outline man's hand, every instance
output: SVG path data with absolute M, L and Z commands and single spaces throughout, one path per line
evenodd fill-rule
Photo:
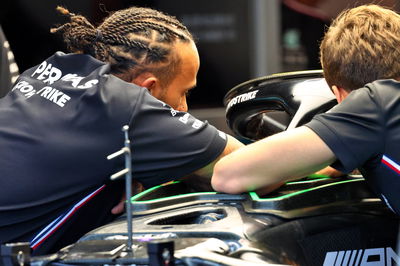
M 125 193 L 122 197 L 121 201 L 115 206 L 112 208 L 111 213 L 115 215 L 118 215 L 123 213 L 125 209 L 126 200 L 126 196 Z
M 315 173 L 316 174 L 321 175 L 325 175 L 331 177 L 340 177 L 344 175 L 346 175 L 345 174 L 329 166 L 328 166 Z
M 121 200 L 117 205 L 112 208 L 111 213 L 115 215 L 117 215 L 122 214 L 125 210 L 126 198 L 126 194 L 125 191 L 121 199 Z M 135 180 L 133 180 L 132 183 L 132 196 L 144 191 L 144 189 L 143 185 L 139 182 Z

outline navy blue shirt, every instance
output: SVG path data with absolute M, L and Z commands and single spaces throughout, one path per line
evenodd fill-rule
M 0 101 L 0 243 L 12 240 L 31 231 L 36 232 L 68 208 L 90 192 L 109 181 L 110 175 L 124 168 L 124 158 L 107 160 L 106 156 L 123 148 L 124 138 L 121 128 L 125 125 L 130 125 L 129 137 L 131 141 L 133 176 L 146 187 L 162 183 L 182 177 L 210 163 L 220 155 L 226 144 L 226 135 L 207 123 L 199 120 L 184 112 L 178 112 L 150 95 L 147 89 L 125 82 L 110 74 L 110 66 L 87 55 L 65 54 L 58 52 L 39 65 L 26 71 L 21 75 L 10 93 Z
M 400 129 L 400 83 L 394 80 L 380 80 L 368 84 L 364 87 L 351 92 L 344 101 L 326 113 L 318 115 L 306 125 L 318 134 L 334 153 L 337 160 L 332 166 L 341 171 L 347 173 L 357 168 L 359 169 L 370 186 L 393 211 L 400 214 Z

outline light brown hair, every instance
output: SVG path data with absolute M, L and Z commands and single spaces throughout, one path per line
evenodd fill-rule
M 320 46 L 320 56 L 325 78 L 330 86 L 335 85 L 343 88 L 349 91 L 362 87 L 368 83 L 378 79 L 400 78 L 400 16 L 395 12 L 389 9 L 376 5 L 363 5 L 358 7 L 350 9 L 344 11 L 334 20 L 326 33 Z

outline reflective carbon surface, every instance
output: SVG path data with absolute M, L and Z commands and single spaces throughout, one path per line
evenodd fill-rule
M 245 265 L 241 263 L 253 265 L 277 264 L 292 265 L 323 265 L 329 251 L 360 250 L 371 248 L 394 247 L 396 241 L 398 220 L 367 187 L 362 177 L 352 176 L 335 179 L 319 176 L 288 183 L 270 195 L 259 195 L 253 192 L 239 195 L 230 195 L 213 192 L 194 192 L 183 182 L 173 182 L 150 189 L 132 198 L 133 210 L 133 254 L 124 252 L 127 238 L 127 230 L 125 216 L 84 236 L 77 244 L 65 248 L 55 255 L 33 258 L 33 265 L 43 263 L 63 263 L 58 265 L 93 264 L 97 265 L 112 264 L 129 264 L 150 265 L 149 245 L 173 245 L 175 261 L 176 265 Z
M 236 135 L 251 140 L 255 140 L 292 128 L 299 126 L 311 120 L 312 117 L 319 113 L 325 112 L 337 104 L 335 97 L 326 83 L 321 70 L 316 70 L 312 71 L 303 71 L 277 74 L 247 81 L 236 86 L 227 93 L 224 99 L 224 103 L 226 107 L 226 114 L 228 125 Z

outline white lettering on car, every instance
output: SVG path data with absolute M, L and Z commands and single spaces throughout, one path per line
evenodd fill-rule
M 231 108 L 233 105 L 250 100 L 255 98 L 259 90 L 255 90 L 247 93 L 241 94 L 237 96 L 230 100 L 227 106 L 227 109 Z
M 393 265 L 391 261 L 395 261 L 396 265 L 400 265 L 400 256 L 394 252 L 390 246 L 385 248 L 376 248 L 353 250 L 337 251 L 327 252 L 324 261 L 323 266 L 350 265 L 383 265 L 381 266 L 389 265 Z

